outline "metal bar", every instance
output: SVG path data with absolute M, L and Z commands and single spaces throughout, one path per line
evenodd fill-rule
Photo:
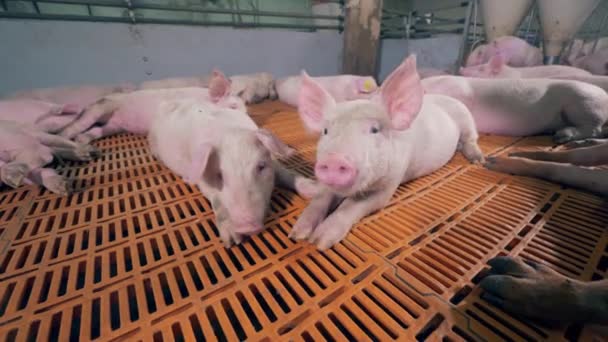
M 607 19 L 608 21 L 608 12 L 607 10 L 603 17 L 599 27 L 595 35 L 595 39 L 593 47 L 591 53 L 594 53 L 596 49 L 598 42 L 600 36 L 604 26 L 606 22 Z
M 461 45 L 459 50 L 457 62 L 454 68 L 454 74 L 458 73 L 460 66 L 462 66 L 468 39 L 469 32 L 471 19 L 473 15 L 473 2 L 469 2 L 467 9 L 466 20 L 463 29 L 463 36 Z M 473 0 L 476 2 L 479 0 Z
M 196 26 L 217 26 L 259 28 L 275 28 L 296 29 L 313 30 L 317 29 L 332 30 L 342 30 L 342 25 L 315 25 L 293 24 L 281 24 L 269 23 L 253 24 L 244 23 L 235 25 L 231 22 L 220 22 L 185 20 L 160 19 L 144 18 L 138 18 L 138 23 L 157 24 L 195 25 Z M 36 19 L 45 20 L 83 21 L 92 22 L 111 22 L 132 23 L 131 19 L 126 17 L 103 17 L 99 16 L 93 17 L 78 15 L 59 15 L 43 14 L 37 15 L 30 13 L 24 13 L 0 12 L 0 18 Z
M 0 4 L 1 4 L 4 11 L 8 11 L 8 9 L 7 5 L 6 0 L 0 0 Z
M 158 5 L 147 4 L 143 3 L 139 0 L 133 0 L 131 8 L 134 9 L 157 10 L 188 12 L 219 14 L 235 14 L 270 17 L 302 18 L 311 19 L 329 19 L 342 21 L 344 17 L 340 16 L 303 14 L 291 12 L 275 12 L 248 10 L 218 9 L 198 9 L 186 7 L 182 7 Z M 38 0 L 39 2 L 65 4 L 92 5 L 106 7 L 114 7 L 125 8 L 125 4 L 123 0 L 97 0 L 93 3 L 83 0 Z
M 40 14 L 40 12 L 41 14 L 40 9 L 38 5 L 38 2 L 34 0 L 32 0 L 32 3 L 36 12 L 36 13 Z

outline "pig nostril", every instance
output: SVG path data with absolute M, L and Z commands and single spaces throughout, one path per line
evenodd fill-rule
M 347 169 L 345 168 L 347 167 L 342 166 L 340 166 L 339 171 L 343 173 L 344 171 L 345 173 Z
M 327 170 L 328 169 L 327 165 L 321 165 L 320 168 L 322 170 Z

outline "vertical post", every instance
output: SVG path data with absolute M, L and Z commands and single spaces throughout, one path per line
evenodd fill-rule
M 343 52 L 342 63 L 342 70 L 344 74 L 352 74 L 366 76 L 377 76 L 377 69 L 380 32 L 382 16 L 382 6 L 383 0 L 347 0 L 345 6 L 345 22 Z
M 464 57 L 468 44 L 469 32 L 470 28 L 471 18 L 473 15 L 474 5 L 477 0 L 472 0 L 468 2 L 468 4 L 463 31 L 463 36 L 461 45 L 459 51 L 458 58 L 456 64 L 454 68 L 454 74 L 458 74 L 459 69 L 463 64 Z M 475 7 L 477 6 L 476 2 Z

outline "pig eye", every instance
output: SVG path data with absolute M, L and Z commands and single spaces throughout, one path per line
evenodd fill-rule
M 257 171 L 259 172 L 261 172 L 267 167 L 267 163 L 264 161 L 260 162 L 259 162 L 257 166 Z
M 378 127 L 373 126 L 372 128 L 371 126 L 370 133 L 375 134 L 379 133 L 379 131 L 380 131 Z
M 223 179 L 223 177 L 221 172 L 218 172 L 216 176 L 218 181 L 221 182 Z
M 323 131 L 323 134 L 326 135 L 328 134 L 328 130 L 326 127 Z

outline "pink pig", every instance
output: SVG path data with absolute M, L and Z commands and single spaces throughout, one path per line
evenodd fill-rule
M 53 133 L 57 132 L 75 120 L 79 107 L 72 105 L 66 105 L 56 104 L 38 100 L 26 99 L 9 99 L 0 101 L 0 120 L 6 120 L 18 123 L 34 125 L 39 129 L 46 132 Z
M 579 68 L 586 70 L 595 75 L 608 75 L 608 49 L 602 49 L 592 54 L 578 58 L 572 63 L 573 66 Z
M 152 121 L 164 102 L 182 99 L 190 99 L 224 108 L 230 108 L 245 111 L 245 105 L 241 99 L 230 95 L 230 83 L 222 73 L 215 70 L 209 88 L 180 88 L 140 90 L 127 94 L 117 94 L 106 96 L 85 110 L 80 118 L 60 132 L 61 137 L 74 138 L 80 142 L 86 142 L 106 136 L 123 132 L 129 132 L 137 134 L 147 134 Z M 100 127 L 91 127 L 97 123 L 102 123 Z
M 351 75 L 340 75 L 336 76 L 316 77 L 312 78 L 331 95 L 337 103 L 351 100 L 368 98 L 376 91 L 378 87 L 373 77 L 367 77 Z M 294 106 L 298 106 L 298 99 L 301 87 L 301 76 L 294 76 L 276 81 L 276 89 L 278 96 L 281 101 Z
M 245 111 L 223 108 L 189 100 L 178 100 L 164 104 L 163 113 L 154 119 L 148 136 L 151 150 L 158 159 L 187 182 L 197 185 L 205 197 L 209 199 L 214 211 L 219 234 L 226 247 L 230 247 L 234 243 L 239 244 L 245 235 L 253 235 L 264 229 L 264 221 L 269 205 L 271 194 L 275 184 L 294 190 L 308 198 L 316 193 L 316 182 L 288 171 L 274 159 L 289 157 L 294 151 L 266 129 L 260 129 Z
M 32 99 L 73 106 L 77 112 L 81 112 L 86 107 L 94 103 L 98 100 L 107 95 L 115 93 L 126 93 L 136 90 L 135 85 L 128 83 L 124 83 L 126 84 L 105 86 L 95 85 L 84 85 L 69 87 L 63 87 L 36 89 L 17 92 L 9 97 L 21 99 Z
M 467 77 L 490 78 L 556 78 L 554 77 L 567 78 L 581 76 L 587 76 L 591 75 L 589 72 L 575 67 L 560 65 L 543 65 L 527 67 L 511 67 L 506 64 L 502 55 L 499 54 L 491 57 L 488 63 L 479 65 L 460 68 L 460 74 Z
M 57 156 L 67 160 L 88 161 L 98 156 L 100 151 L 91 146 L 74 142 L 56 135 L 49 134 L 32 125 L 0 120 L 0 182 L 15 188 L 19 186 L 24 182 L 29 184 L 33 183 L 42 185 L 51 191 L 58 194 L 67 194 L 69 190 L 67 181 L 52 169 L 43 167 L 51 162 Z
M 387 204 L 400 184 L 431 173 L 440 168 L 449 161 L 458 149 L 471 161 L 483 161 L 483 156 L 477 144 L 478 135 L 470 113 L 463 104 L 449 97 L 425 94 L 416 70 L 415 55 L 406 59 L 383 83 L 378 92 L 368 99 L 350 101 L 339 103 L 318 83 L 303 73 L 298 110 L 303 121 L 310 129 L 321 133 L 317 149 L 316 176 L 326 189 L 316 196 L 300 216 L 289 236 L 295 239 L 307 239 L 321 250 L 326 249 L 341 241 L 359 220 Z M 337 209 L 330 213 L 333 203 L 339 203 Z
M 497 54 L 501 54 L 505 59 L 505 64 L 516 67 L 531 66 L 542 65 L 543 56 L 541 50 L 529 44 L 524 40 L 511 36 L 504 36 L 496 39 L 488 44 L 480 45 L 475 48 L 469 55 L 466 62 L 465 66 L 471 66 L 483 64 L 489 61 L 491 57 Z
M 608 94 L 600 88 L 590 84 L 576 81 L 552 79 L 487 79 L 452 76 L 440 76 L 425 79 L 421 82 L 427 93 L 449 96 L 458 100 L 468 107 L 472 114 L 479 132 L 503 135 L 522 136 L 550 133 L 555 133 L 554 138 L 557 143 L 563 143 L 574 140 L 597 137 L 602 134 L 602 126 L 608 118 Z

